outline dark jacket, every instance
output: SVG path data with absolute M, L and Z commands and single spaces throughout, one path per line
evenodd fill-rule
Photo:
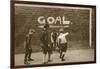
M 28 34 L 27 34 L 25 38 L 26 47 L 25 45 L 26 48 L 31 48 L 31 47 L 32 35 Z
M 47 30 L 43 30 L 41 34 L 41 35 L 40 39 L 42 43 L 47 45 L 48 44 L 50 43 L 50 39 L 49 32 Z

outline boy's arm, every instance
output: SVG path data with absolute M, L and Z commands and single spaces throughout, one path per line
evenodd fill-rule
M 24 49 L 26 46 L 26 41 L 24 41 Z
M 26 34 L 26 36 L 24 40 L 24 49 L 26 46 L 26 44 L 28 36 Z
M 53 42 L 53 36 L 52 38 L 53 33 L 51 33 L 51 41 L 53 44 L 54 40 Z
M 69 35 L 69 32 L 66 32 L 64 35 L 67 36 L 65 35 Z
M 40 35 L 42 35 L 40 37 L 40 41 L 43 41 L 43 30 Z
M 61 41 L 60 37 L 59 39 L 58 37 L 58 47 L 60 45 Z

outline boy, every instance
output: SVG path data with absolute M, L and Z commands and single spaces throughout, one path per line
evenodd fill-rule
M 57 34 L 56 30 L 53 30 L 51 33 L 51 45 L 52 45 L 54 49 L 54 51 L 57 45 Z
M 51 61 L 51 56 L 52 52 L 51 48 L 50 39 L 48 32 L 49 25 L 47 24 L 45 24 L 42 32 L 41 37 L 40 39 L 43 45 L 42 44 L 43 55 L 44 53 L 43 57 L 44 55 L 43 60 L 44 65 L 45 64 Z
M 60 49 L 60 55 L 61 61 L 65 61 L 64 57 L 67 49 L 67 42 L 66 37 L 69 33 L 68 32 L 64 33 L 64 29 L 60 29 L 60 33 L 58 37 L 58 45 Z
M 32 50 L 31 44 L 32 40 L 32 36 L 34 32 L 35 34 L 35 30 L 33 29 L 29 29 L 29 31 L 25 38 L 24 45 L 25 51 L 24 64 L 29 64 L 28 60 L 29 61 L 33 61 L 34 59 L 31 58 Z

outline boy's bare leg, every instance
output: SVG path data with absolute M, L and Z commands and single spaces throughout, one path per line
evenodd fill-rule
M 65 53 L 67 52 L 62 52 L 62 55 L 61 60 L 64 61 L 65 61 L 64 56 L 65 58 Z
M 60 51 L 60 58 L 62 58 L 62 51 Z
M 43 64 L 46 64 L 47 62 L 47 54 L 44 54 L 43 57 Z
M 27 53 L 26 51 L 24 59 L 24 64 L 30 64 L 27 59 L 28 55 L 28 51 Z
M 28 59 L 28 61 L 33 61 L 35 60 L 31 58 L 32 50 L 33 49 L 30 49 Z
M 48 62 L 49 62 L 53 61 L 51 59 L 51 54 L 48 53 Z

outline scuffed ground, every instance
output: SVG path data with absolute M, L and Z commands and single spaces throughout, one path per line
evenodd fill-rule
M 88 49 L 90 48 L 86 49 L 82 49 L 78 50 L 80 49 L 76 50 L 77 49 L 73 50 L 68 50 L 66 53 L 65 59 L 67 60 L 62 62 L 59 57 L 59 53 L 55 52 L 52 54 L 52 59 L 53 61 L 48 63 L 48 64 L 59 63 L 65 63 L 78 62 L 92 61 L 94 61 L 94 49 Z M 32 57 L 34 60 L 35 61 L 31 61 L 30 64 L 31 65 L 35 65 L 44 63 L 43 62 L 42 58 L 43 60 L 43 56 L 42 52 L 38 52 L 36 53 L 32 53 Z M 24 54 L 16 54 L 15 57 L 15 66 L 22 65 L 24 65 Z

